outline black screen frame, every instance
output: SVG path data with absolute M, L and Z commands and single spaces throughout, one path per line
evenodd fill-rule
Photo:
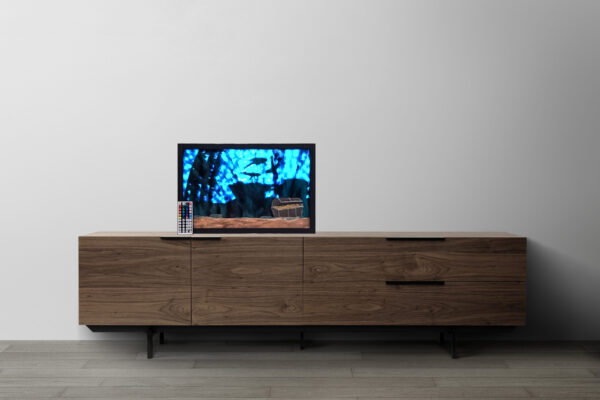
M 183 154 L 186 149 L 214 150 L 235 149 L 307 149 L 310 153 L 310 171 L 309 175 L 310 179 L 309 216 L 309 228 L 193 228 L 194 234 L 215 233 L 315 233 L 316 222 L 315 218 L 316 214 L 315 204 L 316 192 L 315 167 L 316 163 L 316 145 L 312 143 L 265 143 L 207 144 L 179 143 L 178 147 L 177 188 L 178 192 L 177 197 L 178 201 L 183 201 L 182 197 L 183 189 Z

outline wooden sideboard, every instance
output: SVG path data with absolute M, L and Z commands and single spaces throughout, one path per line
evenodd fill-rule
M 377 326 L 419 325 L 430 326 L 517 326 L 526 324 L 526 238 L 505 233 L 458 232 L 359 232 L 302 234 L 204 235 L 176 236 L 169 232 L 100 232 L 79 237 L 79 323 L 91 326 L 255 326 L 259 325 L 288 326 L 358 325 Z

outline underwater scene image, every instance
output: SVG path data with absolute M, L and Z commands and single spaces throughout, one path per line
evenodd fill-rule
M 310 172 L 311 168 L 311 155 L 309 149 L 253 149 L 249 148 L 221 149 L 209 149 L 187 148 L 183 150 L 180 200 L 193 202 L 194 229 L 213 229 L 217 228 L 232 229 L 256 228 L 279 229 L 299 228 L 308 229 L 310 225 L 310 216 L 309 201 L 311 194 Z

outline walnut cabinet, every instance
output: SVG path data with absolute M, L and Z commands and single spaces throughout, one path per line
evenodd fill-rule
M 526 238 L 504 233 L 409 233 L 405 232 L 365 233 L 356 232 L 297 235 L 270 234 L 252 235 L 207 235 L 175 236 L 171 233 L 121 233 L 101 232 L 79 237 L 79 323 L 83 325 L 106 326 L 186 326 L 290 325 L 297 326 L 346 325 L 507 326 L 525 325 L 526 316 Z

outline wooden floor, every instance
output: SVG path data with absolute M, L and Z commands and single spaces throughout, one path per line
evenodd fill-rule
M 76 398 L 117 399 L 140 398 L 199 398 L 354 399 L 397 398 L 416 399 L 457 398 L 482 399 L 546 398 L 557 399 L 600 398 L 600 342 L 559 343 L 483 342 L 460 343 L 460 359 L 452 360 L 436 342 L 308 342 L 309 347 L 301 352 L 293 342 L 170 342 L 157 348 L 155 359 L 146 360 L 145 342 L 85 341 L 14 341 L 0 343 L 0 398 Z

